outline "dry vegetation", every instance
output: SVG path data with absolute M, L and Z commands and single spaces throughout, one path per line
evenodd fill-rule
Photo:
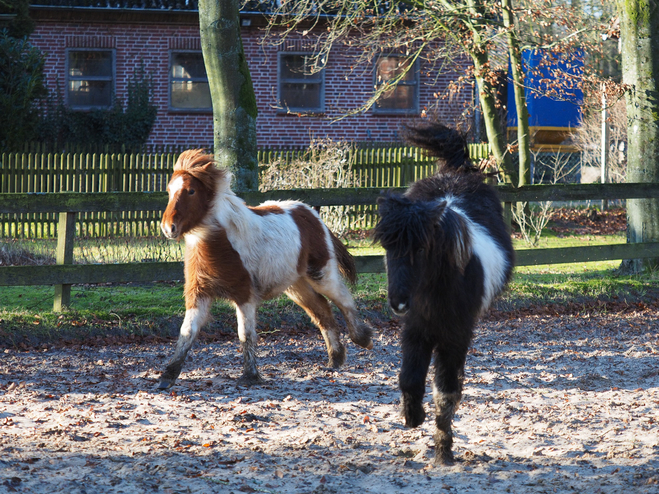
M 354 154 L 349 144 L 345 142 L 338 142 L 328 139 L 312 140 L 307 157 L 303 159 L 297 159 L 290 162 L 283 160 L 274 161 L 266 166 L 261 176 L 259 189 L 263 191 L 274 190 L 306 189 L 356 187 L 361 185 L 352 172 L 354 161 Z M 349 214 L 353 209 L 348 206 L 329 206 L 320 208 L 320 214 L 322 219 L 333 232 L 341 238 L 348 232 L 349 226 L 348 222 Z
M 627 116 L 624 98 L 609 102 L 607 122 L 609 126 L 608 182 L 617 183 L 625 182 L 626 175 L 627 127 Z M 574 142 L 582 152 L 582 165 L 588 167 L 600 167 L 601 159 L 602 127 L 601 94 L 597 92 L 589 96 L 584 106 L 585 114 L 581 125 L 574 134 Z

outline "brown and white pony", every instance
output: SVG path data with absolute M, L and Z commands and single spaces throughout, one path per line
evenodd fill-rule
M 186 312 L 174 354 L 160 379 L 159 388 L 165 389 L 171 386 L 179 375 L 186 356 L 208 315 L 213 299 L 229 299 L 236 307 L 239 337 L 243 355 L 243 375 L 239 382 L 249 384 L 262 381 L 256 365 L 256 310 L 262 301 L 285 293 L 306 311 L 323 335 L 327 348 L 330 367 L 339 367 L 344 363 L 345 353 L 338 326 L 326 297 L 337 305 L 343 314 L 352 341 L 364 348 L 372 349 L 371 328 L 357 319 L 356 306 L 340 274 L 354 283 L 356 273 L 353 259 L 343 244 L 330 232 L 313 209 L 303 203 L 294 201 L 269 201 L 257 207 L 248 207 L 230 188 L 232 173 L 215 166 L 213 156 L 201 150 L 187 150 L 180 155 L 168 186 L 169 202 L 162 218 L 161 227 L 166 237 L 176 240 L 183 238 L 186 244 L 184 269 Z

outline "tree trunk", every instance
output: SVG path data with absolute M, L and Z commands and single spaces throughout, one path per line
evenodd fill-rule
M 213 110 L 214 132 L 214 154 L 219 165 L 231 170 L 234 175 L 234 190 L 238 191 L 257 190 L 258 186 L 258 167 L 256 137 L 256 127 L 257 107 L 251 79 L 244 53 L 240 32 L 239 0 L 199 0 L 199 12 L 201 45 L 210 88 Z
M 471 46 L 468 50 L 474 64 L 474 73 L 477 84 L 480 103 L 483 115 L 483 119 L 490 148 L 501 174 L 503 181 L 513 185 L 517 183 L 517 174 L 512 165 L 512 161 L 507 148 L 507 129 L 502 125 L 496 105 L 495 88 L 492 81 L 488 52 L 481 35 L 486 26 L 475 22 L 470 28 L 473 38 Z M 483 19 L 488 16 L 484 5 L 480 0 L 466 0 L 465 4 L 472 15 L 474 19 Z
M 655 0 L 617 0 L 621 21 L 623 83 L 630 85 L 626 95 L 628 123 L 628 161 L 627 182 L 644 183 L 659 182 L 659 100 L 657 96 L 659 88 L 659 3 Z M 659 199 L 636 199 L 627 201 L 627 243 L 659 241 Z M 639 260 L 625 260 L 620 268 L 624 271 L 635 273 L 659 267 L 659 258 Z
M 525 96 L 524 76 L 522 64 L 522 56 L 520 48 L 520 42 L 515 29 L 514 20 L 514 15 L 512 9 L 512 0 L 501 0 L 504 27 L 507 29 L 507 38 L 514 92 L 514 97 L 516 106 L 517 120 L 517 136 L 519 157 L 518 178 L 518 186 L 527 185 L 531 183 L 531 163 L 530 140 L 529 117 L 528 109 Z
M 486 73 L 489 69 L 488 65 L 488 55 L 486 51 L 482 50 L 477 52 L 475 51 L 470 53 L 474 64 L 475 76 L 478 87 L 479 100 L 483 115 L 483 119 L 489 144 L 495 160 L 502 174 L 502 178 L 505 183 L 515 184 L 517 181 L 517 173 L 513 168 L 510 154 L 507 149 L 507 140 L 505 134 L 505 130 L 502 126 L 496 106 L 495 90 Z

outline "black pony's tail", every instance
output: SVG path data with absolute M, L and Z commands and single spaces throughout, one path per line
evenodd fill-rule
M 469 154 L 466 138 L 461 132 L 437 122 L 432 122 L 414 125 L 405 125 L 402 132 L 403 139 L 411 145 L 425 149 L 431 157 L 438 158 L 439 169 L 448 169 L 463 172 L 479 172 L 478 168 L 472 163 Z

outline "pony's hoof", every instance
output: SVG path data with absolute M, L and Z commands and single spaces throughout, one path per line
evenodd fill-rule
M 165 378 L 161 378 L 158 384 L 157 389 L 158 390 L 165 390 L 171 387 L 174 383 L 174 381 Z
M 372 335 L 373 329 L 366 324 L 362 324 L 359 328 L 359 332 L 357 332 L 350 334 L 350 339 L 357 345 L 363 348 L 370 350 L 373 348 Z
M 345 349 L 341 347 L 341 350 L 328 355 L 328 361 L 327 366 L 330 368 L 337 369 L 341 367 L 345 362 Z
M 237 386 L 250 387 L 256 385 L 262 384 L 266 381 L 258 374 L 255 375 L 244 375 L 239 378 L 237 382 Z
M 434 464 L 441 466 L 450 466 L 455 464 L 455 457 L 450 449 L 439 448 L 441 449 L 436 450 Z
M 425 412 L 422 403 L 412 403 L 405 401 L 402 402 L 403 408 L 402 414 L 405 421 L 405 426 L 409 428 L 413 428 L 417 427 L 423 423 L 425 419 Z

